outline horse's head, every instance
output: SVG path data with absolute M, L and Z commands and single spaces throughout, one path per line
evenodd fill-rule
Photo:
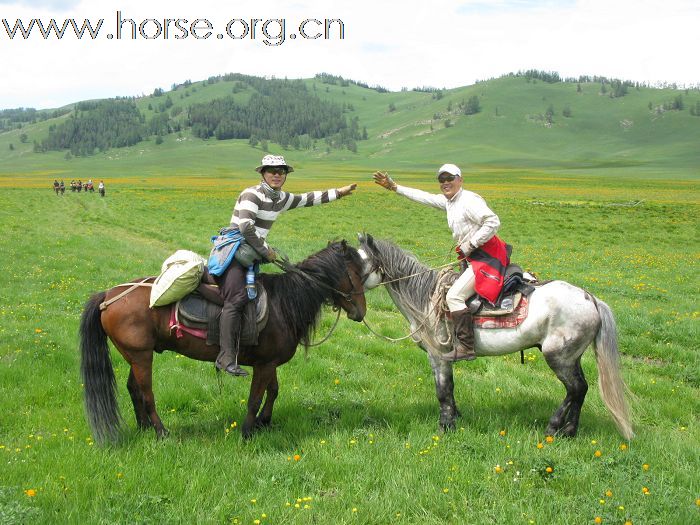
M 358 238 L 360 246 L 357 251 L 362 261 L 362 282 L 365 290 L 369 290 L 379 286 L 382 282 L 384 277 L 380 262 L 377 255 L 377 248 L 371 235 L 359 233 Z
M 335 306 L 341 308 L 346 312 L 349 319 L 359 322 L 363 320 L 366 312 L 366 303 L 363 285 L 363 261 L 356 249 L 348 245 L 344 239 L 342 241 L 330 244 L 331 248 L 342 255 L 345 263 L 345 275 L 341 278 L 337 284 L 337 288 L 333 293 L 333 302 Z

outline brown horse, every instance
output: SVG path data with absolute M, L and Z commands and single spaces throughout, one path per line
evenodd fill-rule
M 93 295 L 86 304 L 80 326 L 81 371 L 85 392 L 85 405 L 89 423 L 97 442 L 115 441 L 120 434 L 121 420 L 116 395 L 116 384 L 107 342 L 107 336 L 131 367 L 127 385 L 134 408 L 137 424 L 140 429 L 154 428 L 157 437 L 164 437 L 167 432 L 156 410 L 152 386 L 153 353 L 171 350 L 194 359 L 213 362 L 219 351 L 218 345 L 206 345 L 205 341 L 185 333 L 180 339 L 169 328 L 171 306 L 149 308 L 150 287 L 141 286 L 102 309 L 101 305 L 125 291 L 123 286 Z M 277 368 L 292 358 L 300 341 L 306 346 L 319 318 L 322 304 L 331 302 L 345 311 L 351 320 L 360 321 L 365 317 L 366 307 L 362 281 L 362 262 L 357 251 L 343 241 L 333 243 L 282 274 L 260 274 L 260 280 L 268 295 L 269 318 L 265 327 L 260 333 L 257 346 L 241 346 L 238 363 L 254 367 L 247 408 L 247 414 L 241 430 L 245 438 L 250 437 L 255 428 L 269 426 L 275 400 L 278 394 Z M 267 395 L 264 404 L 260 409 L 265 391 Z

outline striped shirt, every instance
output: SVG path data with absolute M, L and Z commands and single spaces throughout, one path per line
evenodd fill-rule
M 267 253 L 268 246 L 265 240 L 277 217 L 282 213 L 295 208 L 314 206 L 334 201 L 340 197 L 335 189 L 323 191 L 314 191 L 299 195 L 279 191 L 279 199 L 273 200 L 266 192 L 260 184 L 243 190 L 239 196 L 235 205 L 231 219 L 231 226 L 236 227 L 240 230 L 247 242 L 263 256 Z

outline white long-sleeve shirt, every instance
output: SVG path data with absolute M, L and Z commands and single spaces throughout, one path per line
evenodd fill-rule
M 500 221 L 498 217 L 488 206 L 483 198 L 477 194 L 467 190 L 461 189 L 449 200 L 442 194 L 433 194 L 420 190 L 403 186 L 397 185 L 396 192 L 414 201 L 440 209 L 447 210 L 447 221 L 456 243 L 461 246 L 469 243 L 474 247 L 479 247 L 492 238 L 496 233 L 500 225 Z

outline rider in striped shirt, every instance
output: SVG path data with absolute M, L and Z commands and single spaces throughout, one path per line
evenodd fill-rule
M 275 221 L 281 213 L 297 208 L 314 206 L 327 203 L 352 193 L 356 189 L 356 184 L 323 191 L 314 191 L 299 195 L 285 192 L 281 189 L 286 180 L 287 174 L 294 171 L 292 166 L 288 165 L 282 156 L 266 155 L 256 170 L 262 177 L 260 184 L 243 190 L 237 199 L 231 219 L 231 227 L 239 229 L 247 244 L 257 251 L 259 261 L 273 262 L 276 258 L 276 252 L 266 243 L 266 238 Z M 246 269 L 234 258 L 222 275 L 214 277 L 224 299 L 224 304 L 220 319 L 220 351 L 216 361 L 216 367 L 233 375 L 248 375 L 237 363 L 238 343 L 240 333 L 243 310 L 248 300 L 245 288 L 245 277 Z

